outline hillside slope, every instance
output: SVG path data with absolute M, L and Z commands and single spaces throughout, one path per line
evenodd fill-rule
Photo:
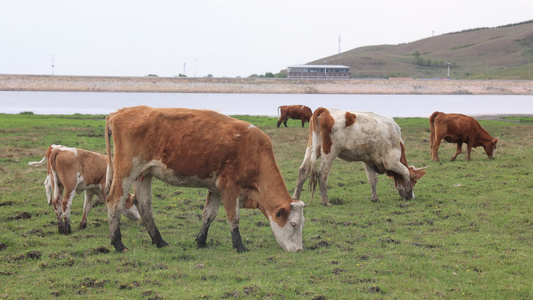
M 489 78 L 510 79 L 533 79 L 530 68 L 533 61 L 533 20 L 518 24 L 502 26 L 495 28 L 483 28 L 445 34 L 424 39 L 409 43 L 396 45 L 382 45 L 362 47 L 319 59 L 308 64 L 323 64 L 325 60 L 329 64 L 350 65 L 353 77 L 377 77 L 381 78 L 396 77 L 430 78 L 447 76 L 447 62 L 450 62 L 450 78 L 461 79 L 468 78 L 485 79 Z

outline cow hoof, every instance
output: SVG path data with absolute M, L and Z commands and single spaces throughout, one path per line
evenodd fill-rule
M 378 203 L 379 201 L 379 199 L 377 198 L 373 198 L 372 197 L 371 202 Z
M 327 202 L 329 203 L 321 203 L 326 207 L 331 207 L 332 206 L 331 203 Z
M 240 246 L 237 248 L 237 252 L 240 253 L 247 252 L 249 251 L 246 247 L 242 246 Z
M 163 241 L 159 243 L 157 243 L 157 247 L 160 248 L 170 246 L 167 242 Z

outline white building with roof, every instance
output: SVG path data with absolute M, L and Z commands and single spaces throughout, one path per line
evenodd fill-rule
M 351 75 L 350 72 L 350 67 L 341 65 L 295 65 L 293 66 L 289 66 L 287 71 L 288 73 L 288 78 L 313 79 L 349 79 Z

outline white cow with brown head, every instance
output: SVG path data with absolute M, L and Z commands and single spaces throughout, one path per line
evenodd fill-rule
M 81 229 L 86 227 L 88 215 L 92 208 L 93 202 L 93 196 L 96 195 L 100 200 L 105 201 L 105 196 L 103 192 L 105 188 L 107 163 L 107 157 L 94 152 L 76 148 L 72 148 L 59 145 L 50 145 L 42 160 L 38 162 L 28 162 L 29 165 L 37 167 L 47 162 L 47 176 L 44 182 L 48 204 L 53 206 L 58 222 L 58 229 L 59 233 L 67 234 L 71 233 L 70 215 L 73 199 L 75 195 L 85 191 L 85 196 L 83 208 L 83 215 L 79 228 Z M 134 196 L 130 194 L 129 195 L 122 211 L 125 216 L 133 220 L 139 220 L 140 216 L 134 203 Z
M 109 160 L 108 179 L 112 179 L 108 196 L 108 208 L 111 242 L 118 252 L 128 250 L 122 243 L 120 228 L 120 216 L 118 209 L 126 199 L 126 191 L 134 184 L 140 213 L 154 244 L 160 247 L 168 245 L 161 236 L 155 224 L 152 213 L 152 199 L 151 186 L 153 177 L 174 186 L 205 188 L 208 192 L 203 213 L 203 223 L 196 239 L 198 248 L 205 247 L 208 230 L 218 211 L 220 204 L 223 204 L 232 235 L 233 246 L 239 253 L 247 250 L 243 244 L 239 230 L 239 208 L 259 208 L 268 219 L 275 237 L 283 249 L 290 252 L 302 251 L 303 205 L 302 201 L 292 201 L 275 160 L 271 142 L 267 135 L 251 124 L 212 111 L 175 108 L 154 108 L 143 106 L 129 108 L 123 108 L 109 115 L 106 122 L 106 143 Z M 111 161 L 110 134 L 113 140 L 114 157 Z
M 366 172 L 372 189 L 372 201 L 378 201 L 377 190 L 377 174 L 386 174 L 394 179 L 396 188 L 400 196 L 405 200 L 414 199 L 413 186 L 425 173 L 422 168 L 408 167 L 399 126 L 392 119 L 369 112 L 351 112 L 334 109 L 319 108 L 315 111 L 310 123 L 309 138 L 304 159 L 300 167 L 298 181 L 293 195 L 293 199 L 299 199 L 304 182 L 311 172 L 311 185 L 314 192 L 317 180 L 320 189 L 322 205 L 330 206 L 327 190 L 327 183 L 334 159 L 338 157 L 346 161 L 360 161 L 364 163 Z M 321 163 L 317 173 L 317 160 L 321 156 Z

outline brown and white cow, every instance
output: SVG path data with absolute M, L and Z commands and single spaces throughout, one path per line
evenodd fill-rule
M 304 105 L 290 105 L 286 106 L 282 106 L 278 107 L 278 112 L 280 115 L 279 119 L 277 123 L 277 127 L 279 128 L 282 122 L 287 128 L 287 121 L 290 117 L 290 119 L 297 119 L 301 120 L 302 128 L 304 127 L 305 122 L 309 122 L 313 114 L 311 109 Z
M 116 209 L 122 205 L 126 197 L 125 192 L 134 184 L 140 213 L 154 244 L 160 247 L 168 245 L 160 235 L 153 218 L 151 185 L 153 177 L 174 186 L 205 188 L 208 192 L 203 213 L 203 224 L 196 238 L 198 248 L 207 247 L 206 242 L 208 230 L 218 211 L 220 204 L 224 206 L 231 232 L 233 246 L 239 252 L 248 251 L 243 244 L 239 230 L 239 209 L 257 207 L 267 217 L 275 237 L 284 250 L 289 252 L 302 251 L 302 231 L 304 220 L 303 212 L 304 202 L 292 200 L 276 163 L 271 142 L 268 136 L 251 124 L 212 111 L 175 108 L 154 108 L 143 106 L 119 109 L 108 117 L 106 123 L 106 143 L 109 160 L 108 177 L 113 179 L 108 196 L 108 218 L 112 245 L 119 251 L 128 251 L 121 241 L 120 222 L 120 215 Z M 110 135 L 112 135 L 114 155 L 113 162 L 111 158 Z
M 334 159 L 338 157 L 348 162 L 359 161 L 364 163 L 368 179 L 371 185 L 372 195 L 371 201 L 378 201 L 377 190 L 377 174 L 386 174 L 394 179 L 396 188 L 400 196 L 405 200 L 414 199 L 413 186 L 425 173 L 422 168 L 408 167 L 405 155 L 405 149 L 401 137 L 400 127 L 395 123 L 393 119 L 369 112 L 351 112 L 334 109 L 319 108 L 315 111 L 310 123 L 309 137 L 304 159 L 299 169 L 299 175 L 293 198 L 298 200 L 304 183 L 311 172 L 310 182 L 314 193 L 317 179 L 321 194 L 321 201 L 323 205 L 330 206 L 327 190 L 327 183 Z M 321 156 L 321 163 L 317 174 L 317 160 Z
M 57 218 L 59 233 L 67 234 L 71 233 L 70 219 L 70 215 L 73 199 L 76 193 L 85 192 L 85 198 L 83 208 L 83 216 L 79 228 L 81 229 L 86 227 L 88 215 L 93 206 L 93 196 L 95 195 L 104 202 L 105 198 L 103 192 L 105 188 L 107 163 L 107 156 L 81 149 L 67 147 L 59 145 L 50 145 L 42 160 L 38 162 L 30 162 L 27 164 L 38 167 L 47 161 L 47 176 L 44 182 L 48 205 L 53 206 Z M 134 196 L 130 194 L 125 204 L 123 214 L 127 217 L 133 220 L 139 220 L 140 216 L 134 203 Z
M 438 152 L 439 147 L 443 138 L 446 142 L 453 143 L 457 143 L 457 149 L 455 154 L 451 159 L 453 162 L 462 151 L 462 144 L 467 143 L 467 160 L 471 161 L 471 149 L 482 145 L 489 159 L 494 159 L 495 151 L 497 147 L 498 138 L 494 138 L 472 117 L 461 114 L 448 114 L 440 112 L 434 112 L 430 117 L 430 151 L 432 161 L 439 161 Z

